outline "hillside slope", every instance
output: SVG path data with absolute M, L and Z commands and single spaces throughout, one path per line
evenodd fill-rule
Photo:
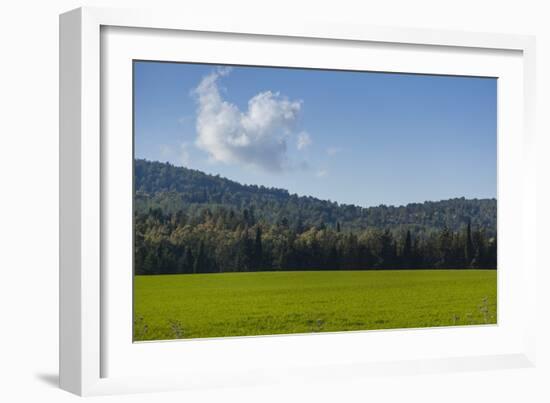
M 364 207 L 342 204 L 312 197 L 290 194 L 287 190 L 253 185 L 246 185 L 218 176 L 210 175 L 197 170 L 174 166 L 170 164 L 137 159 L 135 163 L 135 203 L 136 213 L 144 213 L 152 209 L 161 209 L 164 214 L 172 214 L 179 211 L 190 216 L 196 216 L 207 208 L 213 210 L 220 208 L 233 209 L 237 211 L 247 210 L 257 220 L 263 220 L 270 224 L 286 222 L 291 226 L 305 228 L 313 226 L 340 226 L 348 230 L 361 230 L 371 227 L 396 231 L 408 229 L 414 234 L 440 230 L 446 227 L 452 231 L 460 231 L 469 221 L 476 228 L 482 228 L 488 236 L 494 236 L 496 232 L 496 219 L 497 203 L 495 199 L 472 199 L 458 198 L 441 201 L 430 201 L 395 207 L 391 206 Z

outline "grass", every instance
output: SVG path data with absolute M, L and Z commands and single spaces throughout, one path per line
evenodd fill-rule
M 482 324 L 496 323 L 497 271 L 493 270 L 391 270 L 387 271 L 328 271 L 235 273 L 182 275 L 136 276 L 134 286 L 134 341 L 151 340 L 318 332 Z

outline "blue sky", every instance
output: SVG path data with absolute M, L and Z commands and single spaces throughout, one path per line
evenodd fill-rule
M 225 67 L 199 64 L 136 62 L 134 70 L 135 157 L 163 161 L 223 176 L 242 183 L 286 188 L 292 193 L 365 206 L 384 204 L 396 205 L 457 197 L 476 198 L 496 197 L 496 79 L 482 78 L 250 67 Z

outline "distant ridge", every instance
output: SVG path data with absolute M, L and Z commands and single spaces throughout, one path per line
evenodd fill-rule
M 207 174 L 198 170 L 175 166 L 168 163 L 154 162 L 141 159 L 135 159 L 135 205 L 136 213 L 143 213 L 151 209 L 159 209 L 166 214 L 181 212 L 191 216 L 199 214 L 207 208 L 212 209 L 224 208 L 241 211 L 247 209 L 258 219 L 271 223 L 275 223 L 285 220 L 292 226 L 334 226 L 339 225 L 348 230 L 363 230 L 367 228 L 389 229 L 393 231 L 409 230 L 413 233 L 427 233 L 445 228 L 458 232 L 470 222 L 473 227 L 482 228 L 488 236 L 494 236 L 496 232 L 496 220 L 497 204 L 496 199 L 474 199 L 456 198 L 447 200 L 408 204 L 403 206 L 391 206 L 363 207 L 324 200 L 309 196 L 301 196 L 290 194 L 287 190 L 253 185 L 244 185 L 226 178 Z

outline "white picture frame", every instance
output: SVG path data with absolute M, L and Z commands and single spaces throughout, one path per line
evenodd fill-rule
M 62 388 L 80 395 L 90 395 L 221 386 L 238 386 L 304 379 L 331 379 L 348 376 L 366 376 L 383 372 L 389 375 L 532 366 L 535 361 L 535 310 L 536 266 L 534 245 L 524 235 L 535 232 L 535 173 L 533 124 L 535 79 L 534 68 L 534 38 L 530 36 L 372 27 L 309 21 L 299 25 L 278 22 L 239 20 L 214 20 L 140 10 L 81 8 L 60 16 L 60 383 Z M 353 54 L 394 46 L 386 55 L 396 67 L 409 51 L 426 54 L 418 65 L 409 64 L 399 71 L 438 74 L 491 75 L 491 71 L 498 71 L 503 82 L 499 107 L 499 278 L 499 326 L 376 332 L 354 332 L 309 336 L 273 336 L 156 343 L 132 344 L 127 331 L 131 328 L 128 272 L 117 277 L 108 269 L 113 258 L 108 238 L 127 242 L 127 204 L 114 205 L 116 200 L 127 200 L 127 187 L 128 171 L 114 166 L 112 156 L 128 157 L 128 136 L 111 134 L 112 130 L 128 131 L 128 82 L 124 78 L 128 60 L 139 56 L 132 38 L 140 36 L 138 43 L 147 59 L 174 60 L 172 50 L 188 33 L 194 36 L 187 44 L 196 51 L 190 61 L 207 61 L 249 64 L 274 64 L 265 54 L 255 52 L 247 58 L 237 51 L 234 60 L 227 55 L 209 59 L 208 53 L 202 55 L 192 41 L 205 37 L 213 37 L 211 46 L 238 38 L 242 47 L 265 43 L 291 54 L 293 43 L 310 50 L 310 59 L 300 59 L 296 52 L 297 66 L 338 67 L 316 57 L 311 45 L 328 47 L 335 52 L 344 49 L 337 63 L 353 64 Z M 337 347 L 343 344 L 353 346 L 365 341 L 367 336 L 370 344 L 377 343 L 378 357 L 372 349 L 369 359 Z M 520 250 L 512 253 L 504 248 L 507 237 L 501 238 L 501 221 L 505 227 L 516 229 Z M 398 345 L 400 340 L 407 340 L 403 347 L 415 349 L 417 355 L 398 347 L 390 357 L 382 345 Z M 392 70 L 391 65 L 369 63 L 369 69 Z M 133 371 L 136 362 L 146 362 L 149 371 Z M 319 348 L 334 352 L 322 357 L 314 355 Z M 113 302 L 112 291 L 122 291 L 120 301 Z M 507 295 L 522 300 L 514 305 L 506 302 Z M 500 266 L 509 264 L 520 269 L 500 271 Z M 448 349 L 462 339 L 463 348 Z M 117 118 L 112 118 L 111 107 L 118 108 Z M 508 217 L 514 209 L 519 210 L 517 218 Z M 438 52 L 447 54 L 449 59 L 436 57 Z M 261 372 L 258 357 L 265 357 Z M 292 360 L 284 351 L 296 352 Z M 194 376 L 185 370 L 194 367 Z M 166 371 L 157 371 L 161 364 Z

